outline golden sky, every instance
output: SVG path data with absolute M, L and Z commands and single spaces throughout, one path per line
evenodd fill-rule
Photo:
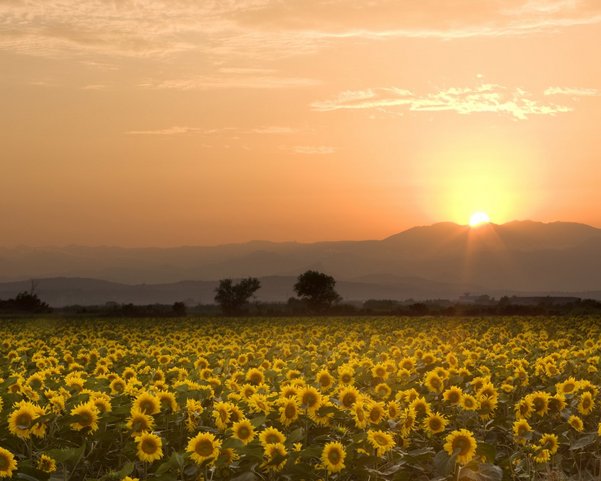
M 0 0 L 0 219 L 0 245 L 86 245 L 167 246 L 237 242 L 258 239 L 303 241 L 382 238 L 412 226 L 448 220 L 465 224 L 473 211 L 486 211 L 495 223 L 518 219 L 578 221 L 601 227 L 601 61 L 601 1 L 597 0 L 89 0 Z

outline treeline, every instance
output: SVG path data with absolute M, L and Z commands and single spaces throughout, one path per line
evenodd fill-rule
M 601 315 L 601 302 L 594 300 L 580 300 L 560 305 L 513 305 L 467 304 L 445 300 L 438 300 L 419 302 L 387 300 L 369 300 L 364 302 L 346 303 L 342 302 L 331 306 L 328 310 L 316 313 L 303 300 L 291 298 L 286 302 L 250 302 L 244 312 L 231 316 L 238 317 L 275 317 L 327 315 L 332 316 L 405 316 L 410 317 L 433 316 L 536 316 L 540 315 L 551 316 L 568 316 Z M 74 317 L 104 317 L 108 318 L 123 317 L 213 317 L 225 315 L 218 304 L 201 304 L 193 306 L 187 306 L 182 303 L 142 305 L 109 303 L 101 306 L 70 306 L 53 309 L 52 315 Z

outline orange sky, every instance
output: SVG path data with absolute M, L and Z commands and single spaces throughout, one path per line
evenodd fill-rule
M 472 211 L 485 211 L 498 223 L 514 219 L 569 220 L 601 226 L 601 65 L 598 48 L 601 43 L 601 2 L 597 0 L 426 0 L 401 2 L 390 0 L 156 0 L 0 0 L 0 146 L 0 245 L 85 245 L 165 246 L 235 242 L 258 239 L 302 241 L 381 238 L 412 226 L 447 220 L 466 224 Z

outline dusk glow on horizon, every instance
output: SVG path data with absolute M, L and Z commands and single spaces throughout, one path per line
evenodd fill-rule
M 381 239 L 413 226 L 449 220 L 464 225 L 477 208 L 499 223 L 519 219 L 575 221 L 601 227 L 601 136 L 601 65 L 595 45 L 601 44 L 601 2 L 589 0 L 464 0 L 445 2 L 243 0 L 232 2 L 165 0 L 120 1 L 24 0 L 0 3 L 1 135 L 0 215 L 4 220 L 0 246 L 48 245 L 180 246 L 244 242 L 256 239 L 309 242 L 323 240 Z

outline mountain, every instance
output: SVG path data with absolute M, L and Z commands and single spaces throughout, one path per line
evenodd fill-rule
M 266 300 L 287 298 L 291 294 L 295 276 L 308 269 L 317 269 L 335 276 L 343 297 L 352 299 L 379 298 L 421 298 L 444 297 L 467 291 L 474 292 L 582 293 L 601 290 L 601 229 L 582 224 L 563 222 L 544 223 L 531 221 L 516 221 L 503 224 L 486 224 L 476 228 L 449 223 L 415 227 L 381 240 L 304 243 L 289 242 L 279 243 L 263 241 L 205 247 L 147 248 L 91 247 L 28 247 L 0 248 L 0 282 L 47 278 L 64 278 L 60 282 L 55 279 L 51 284 L 64 293 L 86 290 L 91 299 L 117 300 L 127 290 L 134 300 L 134 292 L 144 292 L 143 299 L 170 299 L 177 293 L 177 299 L 211 299 L 216 280 L 222 278 L 255 276 L 265 279 L 263 291 Z M 0 299 L 12 289 L 0 284 Z M 51 282 L 45 279 L 40 286 Z

